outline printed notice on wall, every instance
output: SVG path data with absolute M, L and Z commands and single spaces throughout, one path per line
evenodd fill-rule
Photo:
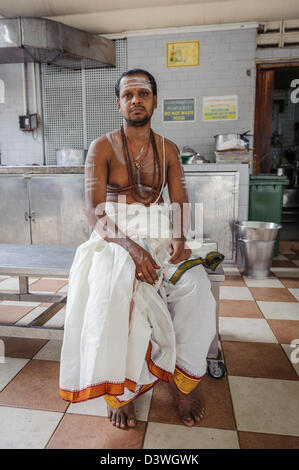
M 0 79 L 0 103 L 5 103 L 5 86 L 3 80 Z
M 163 99 L 163 121 L 168 122 L 174 122 L 195 121 L 195 98 L 188 98 L 186 99 Z
M 203 121 L 213 121 L 234 120 L 238 119 L 238 95 L 229 95 L 227 96 L 219 96 L 203 97 Z
M 196 66 L 200 65 L 200 41 L 187 41 L 185 42 L 175 42 L 167 43 L 167 67 L 177 67 L 192 66 Z

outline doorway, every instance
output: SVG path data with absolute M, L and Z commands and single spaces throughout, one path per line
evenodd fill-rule
M 253 174 L 264 173 L 283 174 L 289 178 L 289 184 L 285 189 L 283 202 L 282 221 L 283 228 L 280 233 L 280 239 L 299 239 L 299 62 L 295 63 L 263 64 L 259 64 L 257 70 L 255 121 L 255 126 Z

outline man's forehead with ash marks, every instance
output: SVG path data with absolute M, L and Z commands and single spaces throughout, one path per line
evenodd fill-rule
M 152 92 L 152 88 L 151 83 L 147 77 L 142 75 L 137 75 L 133 76 L 124 76 L 121 80 L 120 85 L 120 89 L 121 93 L 122 93 L 130 89 L 139 88 L 147 89 L 148 90 Z

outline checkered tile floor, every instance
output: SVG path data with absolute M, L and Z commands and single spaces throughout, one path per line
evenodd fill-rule
M 299 350 L 292 346 L 292 341 L 299 343 L 299 246 L 290 245 L 291 249 L 285 244 L 279 255 L 273 262 L 271 277 L 264 281 L 250 280 L 243 276 L 237 267 L 224 265 L 227 278 L 221 287 L 220 314 L 220 325 L 221 345 L 228 374 L 219 381 L 206 374 L 196 392 L 206 408 L 205 419 L 198 425 L 189 429 L 181 424 L 172 405 L 167 385 L 162 383 L 136 401 L 137 426 L 133 429 L 123 431 L 112 426 L 106 417 L 105 401 L 101 398 L 78 404 L 69 404 L 61 399 L 58 394 L 59 360 L 61 342 L 15 338 L 1 338 L 5 351 L 5 362 L 0 364 L 0 448 L 51 448 L 142 449 L 273 448 L 299 449 Z M 0 322 L 26 323 L 46 308 L 47 304 L 1 301 L 0 306 Z M 30 279 L 31 291 L 67 292 L 67 279 Z M 16 290 L 18 286 L 17 278 L 2 278 L 0 280 L 0 291 Z M 47 323 L 55 326 L 62 326 L 64 313 L 63 309 Z

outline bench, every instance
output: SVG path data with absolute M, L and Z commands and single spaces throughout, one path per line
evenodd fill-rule
M 52 305 L 27 325 L 6 324 L 0 323 L 0 336 L 5 336 L 31 338 L 63 340 L 63 327 L 47 327 L 43 325 L 51 319 L 66 303 L 67 295 L 36 293 L 30 292 L 28 278 L 31 277 L 58 277 L 67 278 L 75 255 L 76 246 L 21 245 L 7 244 L 0 244 L 0 275 L 19 276 L 19 293 L 4 292 L 0 291 L 0 301 L 5 300 L 39 302 L 51 303 Z M 211 344 L 207 359 L 208 365 L 208 370 L 211 376 L 215 378 L 221 378 L 225 373 L 225 368 L 221 361 L 221 352 L 218 347 L 219 332 L 218 328 L 219 320 L 219 301 L 220 283 L 224 281 L 225 277 L 221 264 L 215 271 L 206 269 L 209 278 L 211 282 L 211 289 L 217 303 L 216 312 L 216 322 L 217 330 L 216 335 Z
M 75 255 L 76 246 L 55 246 L 0 244 L 0 275 L 19 276 L 19 293 L 0 292 L 0 300 L 22 301 L 33 302 L 43 302 L 52 304 L 41 314 L 26 326 L 0 323 L 0 336 L 6 336 L 32 338 L 63 340 L 63 328 L 47 327 L 42 326 L 55 315 L 61 308 L 65 306 L 67 295 L 35 293 L 30 292 L 28 278 L 31 277 L 58 277 L 67 278 Z

